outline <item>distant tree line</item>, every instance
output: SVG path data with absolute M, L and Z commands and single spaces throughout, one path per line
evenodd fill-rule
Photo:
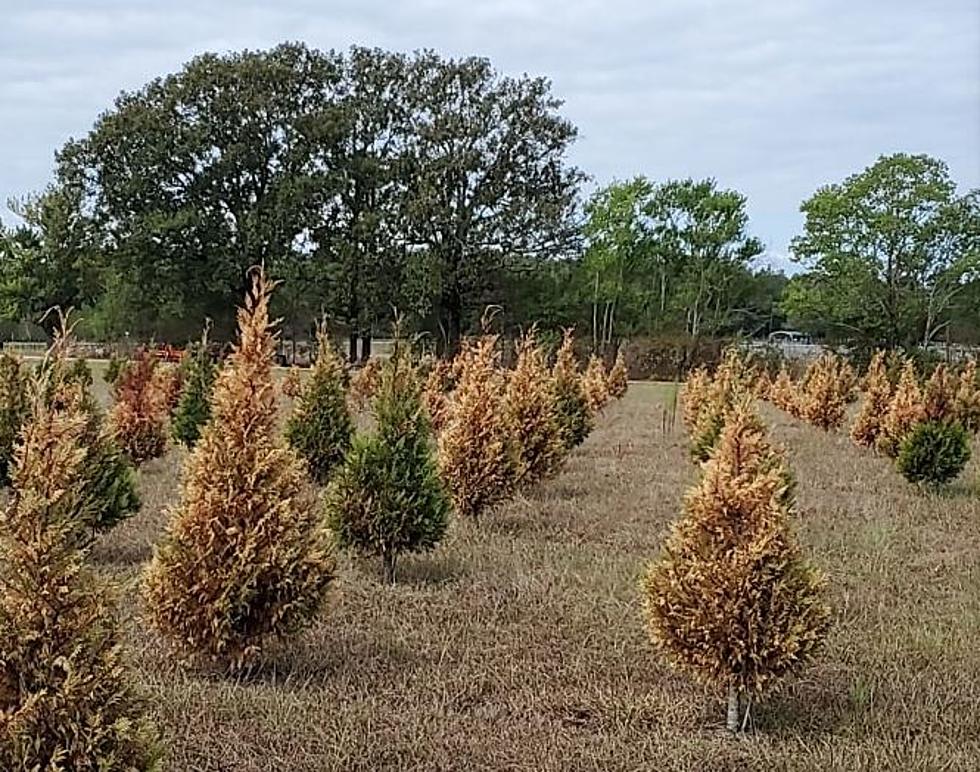
M 485 58 L 447 59 L 428 51 L 408 55 L 360 47 L 341 53 L 287 43 L 270 50 L 196 57 L 184 69 L 119 97 L 83 138 L 70 140 L 56 155 L 55 181 L 44 191 L 11 204 L 22 223 L 0 234 L 0 318 L 35 321 L 53 304 L 81 308 L 90 337 L 114 341 L 125 335 L 180 343 L 196 338 L 204 317 L 214 318 L 214 337 L 228 339 L 248 267 L 261 263 L 282 283 L 274 312 L 284 318 L 287 337 L 307 337 L 323 314 L 351 333 L 351 357 L 389 323 L 396 307 L 444 350 L 453 350 L 490 304 L 502 307 L 496 319 L 513 331 L 535 322 L 548 331 L 573 324 L 598 347 L 632 336 L 659 334 L 699 337 L 760 334 L 791 324 L 829 339 L 891 345 L 980 339 L 978 263 L 980 192 L 959 196 L 943 162 L 924 156 L 891 155 L 838 185 L 825 186 L 802 205 L 806 227 L 791 247 L 804 272 L 790 278 L 757 265 L 764 245 L 750 233 L 745 196 L 707 179 L 654 182 L 643 177 L 610 183 L 582 201 L 585 174 L 567 160 L 576 133 L 545 78 L 501 76 Z

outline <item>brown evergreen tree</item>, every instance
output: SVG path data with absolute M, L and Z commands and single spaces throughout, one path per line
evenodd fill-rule
M 686 496 L 683 517 L 672 526 L 659 559 L 649 569 L 643 581 L 644 602 L 652 640 L 672 664 L 700 681 L 728 693 L 727 728 L 738 731 L 742 699 L 762 695 L 774 687 L 780 678 L 802 667 L 813 656 L 829 625 L 829 611 L 823 599 L 823 578 L 805 559 L 790 527 L 793 505 L 789 474 L 780 456 L 769 445 L 762 425 L 745 402 L 738 403 L 729 414 L 717 446 L 704 468 L 701 482 Z
M 598 414 L 605 406 L 610 398 L 608 386 L 608 377 L 601 358 L 594 354 L 590 357 L 582 377 L 582 384 L 585 394 L 588 407 L 593 416 Z
M 699 367 L 690 371 L 681 389 L 680 396 L 682 411 L 682 420 L 689 431 L 693 432 L 697 424 L 701 412 L 708 398 L 711 384 L 711 378 L 705 368 Z
M 612 398 L 620 399 L 626 394 L 628 387 L 628 369 L 625 360 L 623 349 L 624 348 L 620 347 L 613 365 L 609 372 L 608 379 L 608 389 L 609 393 Z
M 886 455 L 893 458 L 897 455 L 902 442 L 915 426 L 925 420 L 925 407 L 914 364 L 911 360 L 907 360 L 902 370 L 899 381 L 884 418 L 877 441 L 877 449 Z
M 239 340 L 214 386 L 211 417 L 186 464 L 179 503 L 172 513 L 167 533 L 146 574 L 146 595 L 151 621 L 186 653 L 236 668 L 256 658 L 267 644 L 295 632 L 310 622 L 322 605 L 326 592 L 336 573 L 329 535 L 316 509 L 303 462 L 278 434 L 276 422 L 277 406 L 272 367 L 276 343 L 267 309 L 273 285 L 256 271 L 244 307 L 238 311 Z
M 778 408 L 794 416 L 798 416 L 798 392 L 788 369 L 784 364 L 781 368 L 770 389 L 769 400 Z
M 956 420 L 968 431 L 972 433 L 980 432 L 980 382 L 978 382 L 977 363 L 975 359 L 969 359 L 960 373 L 957 383 L 956 393 L 953 402 L 953 409 Z
M 957 391 L 957 384 L 944 364 L 940 363 L 936 367 L 925 385 L 923 392 L 923 406 L 926 420 L 944 422 L 955 419 L 955 399 Z
M 557 352 L 552 372 L 552 384 L 559 423 L 565 448 L 569 450 L 583 443 L 594 427 L 594 417 L 590 411 L 582 379 L 574 353 L 574 338 L 572 329 L 564 329 L 562 343 Z
M 803 380 L 802 390 L 797 399 L 797 411 L 800 418 L 817 427 L 828 431 L 838 429 L 843 422 L 854 381 L 852 369 L 837 356 L 829 352 L 820 356 L 810 364 Z
M 133 463 L 138 465 L 164 454 L 167 441 L 167 419 L 169 412 L 168 397 L 163 380 L 156 374 L 158 361 L 145 350 L 121 373 L 115 389 L 115 402 L 109 414 L 109 426 L 116 443 L 120 449 Z
M 144 715 L 144 705 L 129 684 L 109 587 L 85 564 L 86 523 L 82 513 L 85 483 L 83 469 L 88 462 L 85 438 L 89 417 L 83 406 L 84 394 L 80 384 L 51 382 L 51 370 L 44 368 L 32 386 L 29 414 L 16 455 L 11 498 L 0 516 L 0 770 L 147 770 L 156 768 L 159 757 L 155 730 Z
M 474 340 L 466 341 L 458 357 L 459 376 L 438 441 L 438 458 L 440 473 L 452 499 L 455 513 L 475 518 L 510 494 L 516 481 L 515 448 L 504 417 L 503 402 L 505 391 L 504 375 L 499 366 L 499 355 L 496 335 L 485 335 Z
M 517 481 L 524 484 L 532 483 L 554 471 L 560 463 L 565 453 L 546 354 L 536 342 L 534 329 L 518 341 L 515 367 L 508 374 L 503 408 L 504 418 L 516 449 Z
M 864 379 L 865 397 L 851 431 L 851 436 L 855 443 L 866 448 L 875 448 L 880 433 L 883 421 L 892 397 L 892 386 L 888 377 L 884 351 L 877 351 L 871 361 Z

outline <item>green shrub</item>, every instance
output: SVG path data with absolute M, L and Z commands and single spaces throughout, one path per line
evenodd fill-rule
M 15 446 L 23 424 L 28 414 L 27 377 L 18 358 L 5 351 L 0 357 L 0 485 L 9 485 Z
M 217 371 L 207 347 L 206 339 L 195 347 L 192 356 L 185 358 L 187 362 L 183 389 L 171 420 L 171 432 L 175 441 L 191 448 L 197 441 L 204 425 L 211 419 L 211 395 Z
M 397 556 L 402 552 L 432 549 L 444 535 L 452 505 L 441 480 L 431 444 L 431 430 L 421 399 L 420 380 L 410 366 L 399 358 L 391 361 L 382 374 L 381 386 L 373 404 L 378 426 L 375 433 L 356 437 L 344 463 L 329 488 L 326 503 L 327 518 L 341 545 L 382 557 L 386 580 L 393 583 Z
M 564 447 L 569 450 L 583 443 L 593 428 L 593 417 L 573 353 L 574 341 L 570 330 L 566 330 L 562 344 L 557 353 L 556 360 L 552 373 L 552 387 L 554 391 L 555 413 L 561 431 Z
M 311 374 L 300 394 L 295 409 L 287 422 L 286 437 L 290 445 L 307 461 L 311 477 L 319 484 L 327 483 L 335 467 L 342 462 L 345 454 L 350 446 L 354 428 L 347 404 L 344 382 L 346 377 L 344 364 L 324 332 L 318 336 L 319 354 Z
M 902 440 L 896 462 L 897 468 L 909 482 L 939 485 L 951 481 L 963 470 L 971 455 L 969 435 L 960 424 L 953 422 L 926 421 L 919 424 Z

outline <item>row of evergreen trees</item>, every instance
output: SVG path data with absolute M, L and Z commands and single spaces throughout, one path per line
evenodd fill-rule
M 158 738 L 125 674 L 109 588 L 86 564 L 93 533 L 137 509 L 132 466 L 160 454 L 165 446 L 167 419 L 174 438 L 192 446 L 168 527 L 142 579 L 147 619 L 187 657 L 223 668 L 241 669 L 310 622 L 322 607 L 337 576 L 337 545 L 381 556 L 387 580 L 394 580 L 397 555 L 438 544 L 453 512 L 476 516 L 509 491 L 553 472 L 568 449 L 582 440 L 601 402 L 626 390 L 625 368 L 621 360 L 608 375 L 599 363 L 578 374 L 568 335 L 553 369 L 531 335 L 522 342 L 514 370 L 500 369 L 493 335 L 472 341 L 454 364 L 434 364 L 427 376 L 404 344 L 380 370 L 372 396 L 373 429 L 359 434 L 346 404 L 344 367 L 323 336 L 320 357 L 282 434 L 278 429 L 279 394 L 273 373 L 275 334 L 268 308 L 274 286 L 258 271 L 238 317 L 240 338 L 226 364 L 216 373 L 203 343 L 180 370 L 164 367 L 143 354 L 114 369 L 114 404 L 106 421 L 96 407 L 83 369 L 69 361 L 70 330 L 66 327 L 42 366 L 29 375 L 12 359 L 0 363 L 0 375 L 18 387 L 4 398 L 15 440 L 9 462 L 12 490 L 0 533 L 0 769 L 152 769 L 159 757 Z M 509 482 L 486 478 L 474 462 L 499 446 Z M 444 408 L 437 440 L 433 439 L 430 407 L 439 398 Z M 315 503 L 312 480 L 326 484 L 324 512 Z M 449 375 L 453 383 L 430 394 L 436 371 Z M 120 504 L 120 489 L 134 496 Z

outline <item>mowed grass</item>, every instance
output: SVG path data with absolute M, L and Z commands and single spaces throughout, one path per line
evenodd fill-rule
M 305 635 L 269 656 L 263 668 L 239 680 L 183 667 L 141 619 L 139 577 L 166 523 L 165 508 L 176 501 L 183 452 L 176 450 L 140 470 L 143 512 L 102 539 L 92 557 L 102 571 L 122 581 L 122 610 L 135 674 L 163 732 L 169 770 L 733 770 L 980 769 L 980 498 L 966 485 L 943 496 L 918 492 L 903 481 L 886 462 L 856 449 L 844 435 L 823 434 L 765 405 L 760 408 L 776 440 L 785 445 L 798 482 L 798 531 L 814 560 L 827 572 L 836 623 L 820 659 L 781 693 L 753 707 L 753 732 L 737 740 L 722 731 L 722 699 L 665 667 L 647 641 L 637 583 L 698 472 L 688 459 L 683 426 L 669 427 L 672 389 L 634 383 L 625 399 L 609 406 L 592 435 L 556 478 L 514 499 L 476 525 L 456 521 L 439 550 L 401 561 L 397 586 L 383 586 L 378 563 L 345 557 L 330 606 Z M 979 470 L 974 462 L 963 478 L 975 481 Z

